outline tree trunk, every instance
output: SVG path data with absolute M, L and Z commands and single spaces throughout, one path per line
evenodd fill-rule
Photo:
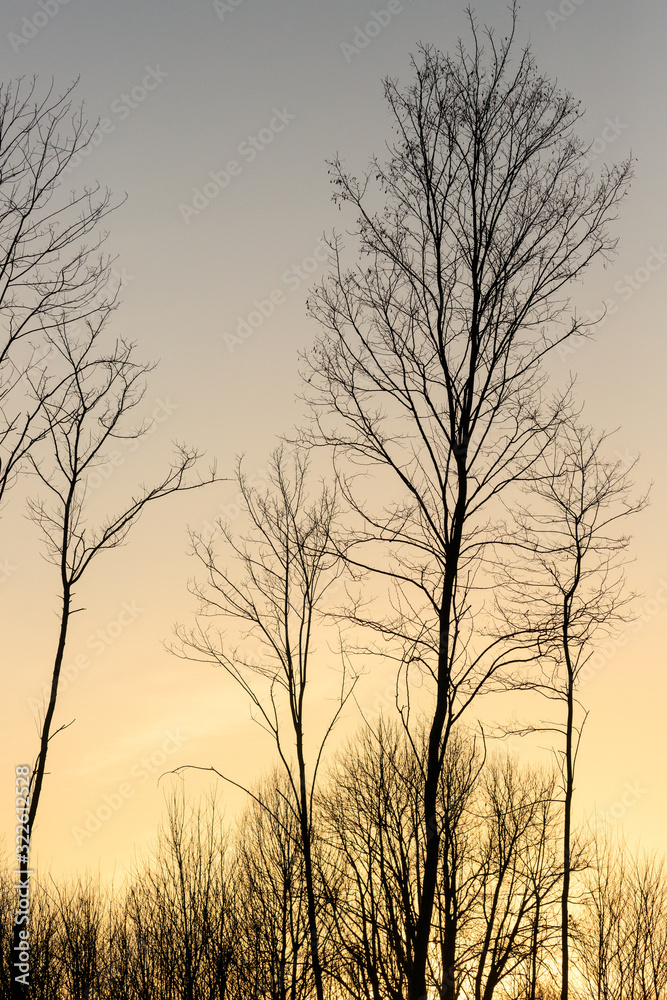
M 64 656 L 71 606 L 71 593 L 68 583 L 63 586 L 63 604 L 58 645 L 53 669 L 51 690 L 40 739 L 40 749 L 30 783 L 30 799 L 28 817 L 28 825 L 29 837 L 32 838 L 35 819 L 40 799 L 53 717 L 55 710 L 60 672 Z M 13 928 L 10 964 L 12 1000 L 28 1000 L 30 989 L 23 983 L 18 981 L 15 972 L 20 975 L 20 971 L 15 968 L 21 942 L 20 931 L 24 929 L 30 930 L 30 923 L 17 924 L 21 912 L 17 909 Z M 20 859 L 18 872 L 20 888 L 19 894 L 23 895 L 27 889 L 29 900 L 30 882 L 29 855 Z

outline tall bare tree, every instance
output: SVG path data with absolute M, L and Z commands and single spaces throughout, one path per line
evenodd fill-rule
M 563 745 L 557 749 L 562 779 L 563 807 L 563 875 L 561 901 L 561 1000 L 569 996 L 569 909 L 572 863 L 572 808 L 577 755 L 586 714 L 578 698 L 581 676 L 596 647 L 596 643 L 617 631 L 620 622 L 630 618 L 627 606 L 633 595 L 624 589 L 623 567 L 630 539 L 624 532 L 626 518 L 645 508 L 648 495 L 633 499 L 632 469 L 622 459 L 608 460 L 603 451 L 608 434 L 595 432 L 573 416 L 562 424 L 553 442 L 531 471 L 527 503 L 517 511 L 515 540 L 527 557 L 511 567 L 514 621 L 531 622 L 544 634 L 541 680 L 528 679 L 516 686 L 536 690 L 563 704 L 565 719 L 544 724 L 563 737 Z
M 149 505 L 174 493 L 199 487 L 217 478 L 213 469 L 207 479 L 189 476 L 198 459 L 197 451 L 181 446 L 165 476 L 152 487 L 142 486 L 121 511 L 103 520 L 98 527 L 91 527 L 92 515 L 88 479 L 98 466 L 108 462 L 108 449 L 120 438 L 139 438 L 148 428 L 147 423 L 132 424 L 133 411 L 144 395 L 147 366 L 134 361 L 134 346 L 117 340 L 106 349 L 103 334 L 109 311 L 103 308 L 95 323 L 92 318 L 75 327 L 65 320 L 47 338 L 67 372 L 59 393 L 43 402 L 43 415 L 47 424 L 46 453 L 27 455 L 31 468 L 45 495 L 29 499 L 30 513 L 43 534 L 47 558 L 58 568 L 61 604 L 58 636 L 52 669 L 49 693 L 40 730 L 38 755 L 30 776 L 28 822 L 29 837 L 33 836 L 43 785 L 50 742 L 65 726 L 53 729 L 60 678 L 72 616 L 78 611 L 74 599 L 87 569 L 100 554 L 123 543 L 134 524 Z M 29 849 L 20 855 L 19 871 L 24 885 L 28 879 Z M 16 996 L 25 996 L 23 984 L 15 980 Z M 16 945 L 20 928 L 18 923 L 13 928 Z
M 296 451 L 291 465 L 283 449 L 276 451 L 269 466 L 269 487 L 263 491 L 250 486 L 239 465 L 238 484 L 250 524 L 250 534 L 236 539 L 227 525 L 220 525 L 228 549 L 237 559 L 243 572 L 237 576 L 223 567 L 213 539 L 192 534 L 194 550 L 207 572 L 206 582 L 193 586 L 200 603 L 200 616 L 194 629 L 178 628 L 181 656 L 221 665 L 249 698 L 260 725 L 272 736 L 288 783 L 290 808 L 294 810 L 304 861 L 313 974 L 318 1000 L 324 1000 L 323 980 L 318 939 L 317 909 L 312 851 L 313 829 L 313 801 L 317 776 L 326 742 L 351 691 L 343 656 L 338 704 L 315 743 L 312 764 L 307 761 L 306 726 L 317 629 L 321 624 L 327 593 L 340 574 L 340 564 L 332 553 L 336 511 L 336 496 L 325 488 L 313 501 L 308 496 L 307 459 Z M 206 620 L 223 616 L 247 625 L 245 636 L 257 644 L 253 652 L 247 644 L 237 648 Z M 283 710 L 289 721 L 282 722 Z
M 426 837 L 420 881 L 415 957 L 410 977 L 409 1000 L 424 1000 L 442 838 L 436 794 L 451 728 L 497 670 L 530 657 L 518 633 L 484 641 L 474 614 L 483 604 L 480 573 L 489 544 L 497 539 L 495 516 L 499 498 L 527 473 L 562 419 L 563 399 L 545 403 L 543 360 L 555 346 L 584 327 L 570 311 L 566 288 L 596 259 L 608 258 L 616 244 L 607 230 L 627 189 L 632 167 L 628 161 L 593 177 L 575 128 L 583 112 L 578 101 L 539 73 L 530 50 L 517 51 L 516 4 L 507 38 L 482 33 L 470 11 L 471 45 L 450 57 L 424 46 L 414 64 L 415 82 L 402 91 L 393 79 L 384 84 L 396 136 L 386 164 L 375 160 L 361 180 L 346 171 L 338 158 L 330 165 L 338 201 L 356 210 L 359 264 L 348 267 L 341 239 L 331 239 L 332 267 L 328 279 L 313 292 L 309 307 L 323 329 L 307 360 L 305 375 L 315 422 L 305 440 L 334 449 L 342 491 L 359 523 L 344 552 L 349 565 L 395 583 L 394 613 L 380 621 L 361 607 L 352 608 L 352 619 L 394 639 L 402 665 L 431 679 L 433 693 L 422 805 Z M 440 995 L 454 999 L 454 984 L 443 980 Z M 345 460 L 368 473 L 363 477 L 346 472 Z

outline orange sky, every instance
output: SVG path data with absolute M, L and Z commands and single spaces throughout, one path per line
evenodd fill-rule
M 122 447 L 99 491 L 100 507 L 113 506 L 140 480 L 162 467 L 174 438 L 198 444 L 231 476 L 235 455 L 245 451 L 248 471 L 261 475 L 279 434 L 301 419 L 296 351 L 313 341 L 314 327 L 304 316 L 308 285 L 320 276 L 321 233 L 349 224 L 331 204 L 325 160 L 338 152 L 358 171 L 390 136 L 379 83 L 386 73 L 409 81 L 408 55 L 419 39 L 449 48 L 466 28 L 460 5 L 436 0 L 406 1 L 363 48 L 363 28 L 384 4 L 246 0 L 233 6 L 160 0 L 139 4 L 71 1 L 33 32 L 38 4 L 20 0 L 2 12 L 3 78 L 36 73 L 62 87 L 80 73 L 79 95 L 101 127 L 91 154 L 70 172 L 72 187 L 98 180 L 129 199 L 108 221 L 125 303 L 113 319 L 119 334 L 138 340 L 142 357 L 162 359 L 146 395 L 146 412 L 156 417 L 155 432 L 136 449 Z M 638 483 L 654 482 L 651 508 L 635 522 L 630 585 L 641 592 L 638 623 L 597 655 L 595 671 L 580 693 L 590 713 L 582 746 L 577 792 L 579 810 L 604 814 L 651 847 L 667 848 L 664 636 L 667 631 L 667 540 L 662 524 L 667 490 L 664 453 L 666 347 L 663 267 L 667 266 L 664 179 L 665 7 L 657 0 L 586 0 L 578 5 L 539 0 L 521 12 L 520 36 L 532 42 L 540 67 L 581 98 L 599 164 L 632 153 L 638 158 L 636 181 L 618 224 L 619 255 L 573 291 L 578 308 L 592 317 L 606 301 L 609 310 L 596 344 L 580 343 L 549 362 L 555 382 L 576 371 L 587 420 L 601 428 L 620 427 L 611 447 L 629 459 L 641 452 Z M 74 618 L 56 724 L 77 720 L 52 743 L 35 841 L 37 864 L 58 871 L 120 871 L 155 832 L 169 778 L 158 784 L 160 773 L 183 763 L 211 764 L 249 782 L 271 761 L 270 746 L 249 720 L 247 703 L 220 671 L 176 659 L 162 649 L 175 621 L 188 622 L 193 608 L 186 582 L 196 569 L 187 555 L 186 524 L 198 529 L 222 513 L 233 518 L 236 490 L 225 484 L 166 502 L 138 525 L 125 548 L 101 556 L 79 590 L 84 612 Z M 13 845 L 13 767 L 35 757 L 37 704 L 50 674 L 56 625 L 57 575 L 41 558 L 35 530 L 25 519 L 21 489 L 15 490 L 0 521 L 0 601 L 3 684 L 0 747 L 6 783 L 1 830 Z M 361 686 L 358 699 L 367 712 L 383 698 L 389 680 L 372 673 Z M 478 3 L 479 19 L 505 27 L 505 5 Z M 183 780 L 192 796 L 208 785 L 207 777 L 190 774 Z M 489 720 L 508 709 L 493 699 L 482 708 Z M 100 827 L 82 835 L 88 816 L 101 814 Z M 223 791 L 231 817 L 240 795 Z M 352 711 L 339 736 L 357 725 Z M 249 315 L 266 312 L 250 331 Z

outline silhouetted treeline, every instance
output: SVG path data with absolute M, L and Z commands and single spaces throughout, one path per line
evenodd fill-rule
M 193 808 L 174 796 L 152 852 L 137 864 L 121 887 L 106 886 L 98 879 L 63 885 L 47 878 L 35 883 L 30 928 L 31 997 L 38 1000 L 306 1000 L 314 996 L 303 859 L 298 826 L 282 776 L 276 771 L 254 789 L 255 797 L 232 830 L 224 826 L 213 802 Z M 459 997 L 477 1000 L 542 1000 L 558 994 L 562 828 L 557 775 L 493 752 L 459 730 L 449 745 L 439 792 L 440 827 L 444 837 L 429 958 L 429 984 L 437 996 L 446 983 Z M 329 998 L 405 1000 L 415 940 L 420 859 L 425 839 L 419 805 L 424 778 L 422 741 L 383 721 L 376 730 L 364 729 L 335 757 L 316 803 L 312 851 L 316 866 L 320 956 Z M 603 829 L 580 831 L 573 850 L 572 995 L 597 1000 L 658 1000 L 667 995 L 667 873 L 661 860 L 632 855 Z M 6 870 L 1 882 L 2 954 L 0 997 L 9 998 L 9 943 L 13 913 L 12 874 Z

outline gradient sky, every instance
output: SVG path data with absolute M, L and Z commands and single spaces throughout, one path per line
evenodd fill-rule
M 387 3 L 355 0 L 234 0 L 233 4 L 168 0 L 16 0 L 0 13 L 2 80 L 34 74 L 62 89 L 75 78 L 90 119 L 107 122 L 99 143 L 70 175 L 73 188 L 98 180 L 126 201 L 109 220 L 110 246 L 127 281 L 114 322 L 117 333 L 138 341 L 143 358 L 161 360 L 146 396 L 146 412 L 158 416 L 154 434 L 127 455 L 99 495 L 109 506 L 164 462 L 174 438 L 197 444 L 231 476 L 235 455 L 245 452 L 248 471 L 262 470 L 279 433 L 299 422 L 297 351 L 311 342 L 316 329 L 304 312 L 309 280 L 302 268 L 324 233 L 353 223 L 332 205 L 325 161 L 337 152 L 358 172 L 390 136 L 380 81 L 386 74 L 410 82 L 409 54 L 421 40 L 447 50 L 467 31 L 462 7 L 450 0 L 407 0 L 363 50 L 350 53 L 356 31 Z M 637 483 L 653 482 L 652 505 L 635 523 L 630 584 L 642 593 L 625 645 L 609 647 L 580 695 L 590 712 L 579 760 L 578 807 L 610 814 L 633 840 L 667 850 L 666 678 L 667 572 L 665 425 L 667 218 L 664 184 L 667 144 L 665 121 L 667 10 L 661 0 L 535 0 L 521 9 L 519 39 L 531 42 L 541 69 L 583 100 L 585 139 L 601 137 L 599 163 L 635 154 L 638 174 L 617 226 L 620 253 L 607 269 L 597 268 L 573 294 L 582 312 L 615 304 L 596 341 L 550 363 L 555 380 L 575 371 L 587 420 L 601 428 L 619 428 L 611 449 L 629 457 L 641 454 Z M 35 838 L 38 866 L 68 873 L 85 868 L 120 871 L 154 833 L 170 778 L 156 784 L 160 772 L 183 763 L 213 764 L 240 780 L 251 780 L 268 761 L 271 749 L 248 719 L 248 705 L 219 670 L 177 660 L 162 649 L 175 621 L 189 621 L 193 607 L 186 585 L 196 566 L 186 555 L 186 524 L 197 528 L 234 502 L 234 487 L 225 485 L 175 499 L 142 520 L 123 549 L 101 556 L 78 592 L 85 613 L 75 616 L 66 664 L 87 660 L 63 689 L 55 722 L 77 721 L 53 741 Z M 13 846 L 13 766 L 35 759 L 36 705 L 50 673 L 58 608 L 56 572 L 44 560 L 17 493 L 11 496 L 0 526 L 3 695 L 0 722 L 2 828 Z M 132 791 L 96 834 L 78 842 L 72 831 L 123 785 Z M 284 294 L 273 314 L 240 346 L 229 342 L 239 323 L 277 288 Z M 475 5 L 480 20 L 505 31 L 506 6 L 486 0 Z M 389 682 L 374 676 L 360 690 L 361 703 L 370 710 Z M 223 178 L 224 191 L 192 203 L 213 172 Z M 185 787 L 194 796 L 208 781 L 191 773 Z M 644 264 L 653 253 L 662 263 L 646 282 Z M 224 790 L 230 817 L 241 798 Z

